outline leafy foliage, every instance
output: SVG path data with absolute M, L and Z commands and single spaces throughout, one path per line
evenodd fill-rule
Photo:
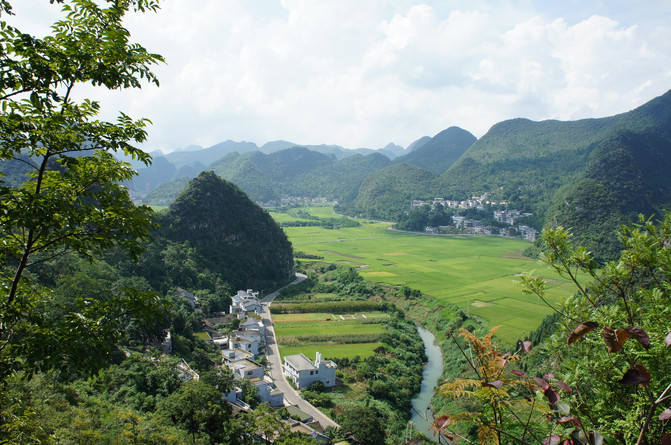
M 154 225 L 150 208 L 134 206 L 121 182 L 130 180 L 134 174 L 128 163 L 115 160 L 113 153 L 122 153 L 148 165 L 150 156 L 131 145 L 145 140 L 147 119 L 134 120 L 122 113 L 115 124 L 96 120 L 100 107 L 97 102 L 85 99 L 78 102 L 73 98 L 77 88 L 87 83 L 113 90 L 140 87 L 143 80 L 159 84 L 150 67 L 164 60 L 129 40 L 129 32 L 123 27 L 122 20 L 128 11 L 154 11 L 159 7 L 154 0 L 136 0 L 124 2 L 61 2 L 64 18 L 53 24 L 50 35 L 40 38 L 24 33 L 4 21 L 0 23 L 1 66 L 0 87 L 0 156 L 4 167 L 22 176 L 0 186 L 0 256 L 3 266 L 0 320 L 0 377 L 21 370 L 67 369 L 74 361 L 99 367 L 101 356 L 107 356 L 120 334 L 116 321 L 124 314 L 132 314 L 147 323 L 165 309 L 165 303 L 155 294 L 141 294 L 131 290 L 107 301 L 77 301 L 77 309 L 57 319 L 45 319 L 42 308 L 50 305 L 50 294 L 28 279 L 29 270 L 40 263 L 68 252 L 87 257 L 118 246 L 137 258 Z M 23 168 L 13 168 L 11 164 L 21 164 Z
M 623 443 L 660 443 L 665 435 L 663 424 L 653 420 L 656 413 L 661 413 L 671 384 L 666 377 L 664 361 L 668 351 L 664 339 L 668 334 L 668 325 L 664 322 L 668 309 L 671 258 L 668 248 L 671 231 L 671 218 L 668 214 L 659 225 L 643 219 L 636 225 L 621 228 L 620 241 L 624 247 L 618 260 L 605 264 L 601 273 L 596 269 L 594 260 L 584 248 L 571 247 L 569 233 L 561 228 L 545 231 L 543 238 L 547 251 L 545 258 L 546 262 L 576 282 L 580 292 L 555 310 L 561 314 L 560 328 L 547 347 L 551 360 L 560 357 L 557 370 L 575 390 L 571 397 L 575 412 L 580 415 L 583 423 L 591 426 L 605 436 L 607 440 Z M 543 296 L 543 283 L 527 277 L 524 282 L 529 292 Z M 577 274 L 582 274 L 593 281 L 584 284 Z

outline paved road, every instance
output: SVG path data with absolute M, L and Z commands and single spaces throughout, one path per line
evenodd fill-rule
M 338 427 L 340 426 L 312 405 L 301 398 L 297 391 L 293 389 L 284 377 L 280 355 L 276 339 L 269 307 L 274 299 L 284 287 L 262 298 L 261 302 L 263 309 L 262 316 L 266 334 L 266 354 L 270 375 L 276 387 L 284 393 L 285 405 L 297 405 L 299 409 L 309 414 L 325 428 L 328 426 Z M 288 286 L 300 283 L 307 278 L 305 275 L 297 273 L 295 281 Z

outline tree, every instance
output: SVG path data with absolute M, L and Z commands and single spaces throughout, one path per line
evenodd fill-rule
M 587 249 L 573 246 L 571 233 L 562 228 L 546 229 L 542 236 L 544 262 L 575 284 L 577 293 L 558 305 L 545 298 L 546 283 L 539 277 L 528 274 L 521 277 L 526 292 L 537 296 L 557 313 L 557 329 L 549 340 L 535 348 L 546 358 L 543 371 L 535 367 L 536 376 L 509 367 L 519 356 L 499 353 L 492 345 L 490 334 L 483 341 L 463 331 L 475 351 L 473 361 L 469 360 L 478 379 L 460 379 L 443 386 L 443 391 L 452 395 L 479 394 L 482 405 L 481 413 L 467 413 L 470 419 L 480 423 L 480 431 L 487 434 L 491 444 L 516 437 L 516 443 L 585 444 L 617 443 L 630 444 L 671 443 L 671 435 L 666 428 L 671 415 L 671 380 L 668 375 L 669 348 L 671 341 L 668 322 L 671 311 L 671 213 L 657 224 L 641 217 L 638 224 L 622 227 L 618 237 L 623 247 L 618 259 L 600 266 Z M 461 414 L 440 417 L 434 424 L 434 429 L 441 433 L 448 431 Z M 532 342 L 524 341 L 520 349 L 528 352 Z
M 159 407 L 159 411 L 176 425 L 185 429 L 192 437 L 192 443 L 196 442 L 196 437 L 206 433 L 214 444 L 226 437 L 226 426 L 229 421 L 229 409 L 223 400 L 221 392 L 215 388 L 203 382 L 192 380 L 182 385 L 178 390 L 162 401 Z
M 99 103 L 88 99 L 77 101 L 73 97 L 77 88 L 85 84 L 114 90 L 140 87 L 143 79 L 159 85 L 150 67 L 164 60 L 130 40 L 130 34 L 121 24 L 126 13 L 158 10 L 158 0 L 50 0 L 52 4 L 61 4 L 64 17 L 52 25 L 51 35 L 41 38 L 23 32 L 4 20 L 0 22 L 0 160 L 4 166 L 21 165 L 23 174 L 0 183 L 0 260 L 3 266 L 0 300 L 0 378 L 18 370 L 45 369 L 80 361 L 83 366 L 100 364 L 100 357 L 109 355 L 110 345 L 118 339 L 118 326 L 113 325 L 119 318 L 131 314 L 147 322 L 166 307 L 156 294 L 131 292 L 104 302 L 79 301 L 77 309 L 50 326 L 40 315 L 41 307 L 49 304 L 49 294 L 28 277 L 31 267 L 67 252 L 74 252 L 87 258 L 117 245 L 137 257 L 154 226 L 150 207 L 134 206 L 123 183 L 135 174 L 128 163 L 117 160 L 113 154 L 122 153 L 149 165 L 150 156 L 132 145 L 146 140 L 146 119 L 133 120 L 122 112 L 115 123 L 98 121 Z M 12 16 L 10 1 L 1 0 L 0 15 Z M 94 339 L 89 345 L 73 346 L 72 341 L 86 342 Z
M 347 409 L 344 414 L 344 419 L 340 422 L 341 430 L 351 433 L 357 442 L 362 445 L 372 445 L 383 444 L 385 440 L 384 420 L 380 412 L 376 408 L 365 406 L 360 406 Z

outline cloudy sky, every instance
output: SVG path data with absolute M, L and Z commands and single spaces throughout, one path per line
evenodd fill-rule
M 147 117 L 154 122 L 145 149 L 169 151 L 195 144 L 206 147 L 228 139 L 262 143 L 280 139 L 302 144 L 336 144 L 348 147 L 380 148 L 390 142 L 405 146 L 425 135 L 432 136 L 450 126 L 459 126 L 480 137 L 496 122 L 517 117 L 570 120 L 611 115 L 630 110 L 671 89 L 671 3 L 667 0 L 462 1 L 451 0 L 166 0 L 158 14 L 148 13 L 129 18 L 127 24 L 137 42 L 168 59 L 166 65 L 155 68 L 162 85 L 124 93 L 85 92 L 101 101 L 106 118 L 121 109 L 134 117 Z M 49 0 L 14 0 L 17 17 L 11 21 L 39 33 L 54 18 Z

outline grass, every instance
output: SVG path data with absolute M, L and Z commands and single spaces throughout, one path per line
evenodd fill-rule
M 195 332 L 193 333 L 194 337 L 204 340 L 210 340 L 210 338 L 211 338 L 209 334 L 205 332 Z
M 379 335 L 385 332 L 384 323 L 371 323 L 370 320 L 383 321 L 388 318 L 388 314 L 378 311 L 350 314 L 316 313 L 282 314 L 274 314 L 272 318 L 276 335 L 282 356 L 303 353 L 311 359 L 318 350 L 326 358 L 354 358 L 355 356 L 366 357 L 373 355 L 375 350 L 382 343 L 337 343 L 348 336 L 374 336 L 363 341 L 370 341 L 376 339 Z M 288 339 L 294 341 L 299 337 L 324 340 L 318 341 L 304 340 L 301 345 L 283 344 L 283 339 L 289 343 Z
M 343 314 L 321 313 L 306 313 L 284 314 L 273 314 L 272 317 L 274 323 L 281 323 L 279 324 L 294 322 L 308 322 L 323 321 L 345 318 L 345 323 L 353 319 L 352 317 L 363 319 L 367 319 L 388 318 L 388 314 L 378 311 L 374 311 L 363 314 L 360 313 L 356 314 Z M 338 322 L 343 324 L 343 321 Z
M 301 323 L 297 324 L 285 323 L 275 323 L 275 332 L 278 338 L 285 336 L 331 335 L 336 336 L 340 335 L 359 334 L 363 334 L 384 333 L 384 324 L 367 324 L 343 323 L 336 321 L 331 322 Z
M 317 352 L 320 352 L 324 358 L 353 358 L 357 356 L 364 358 L 374 355 L 374 350 L 383 345 L 380 343 L 371 343 L 349 344 L 345 345 L 337 344 L 307 344 L 299 346 L 286 346 L 280 348 L 282 358 L 289 355 L 293 355 L 302 353 L 314 361 Z
M 357 267 L 361 275 L 368 280 L 406 286 L 419 290 L 433 298 L 432 304 L 437 308 L 446 303 L 458 305 L 474 316 L 480 317 L 493 325 L 502 325 L 497 334 L 500 339 L 511 343 L 535 329 L 552 310 L 536 298 L 522 293 L 522 287 L 516 283 L 516 275 L 522 272 L 529 272 L 549 280 L 547 299 L 553 302 L 559 302 L 574 292 L 573 285 L 560 277 L 546 266 L 525 258 L 521 253 L 530 243 L 522 240 L 480 236 L 441 236 L 415 235 L 389 230 L 390 223 L 361 221 L 361 227 L 332 230 L 315 227 L 290 227 L 284 229 L 296 250 L 324 257 L 324 261 Z M 305 208 L 320 215 L 329 211 L 329 207 Z

